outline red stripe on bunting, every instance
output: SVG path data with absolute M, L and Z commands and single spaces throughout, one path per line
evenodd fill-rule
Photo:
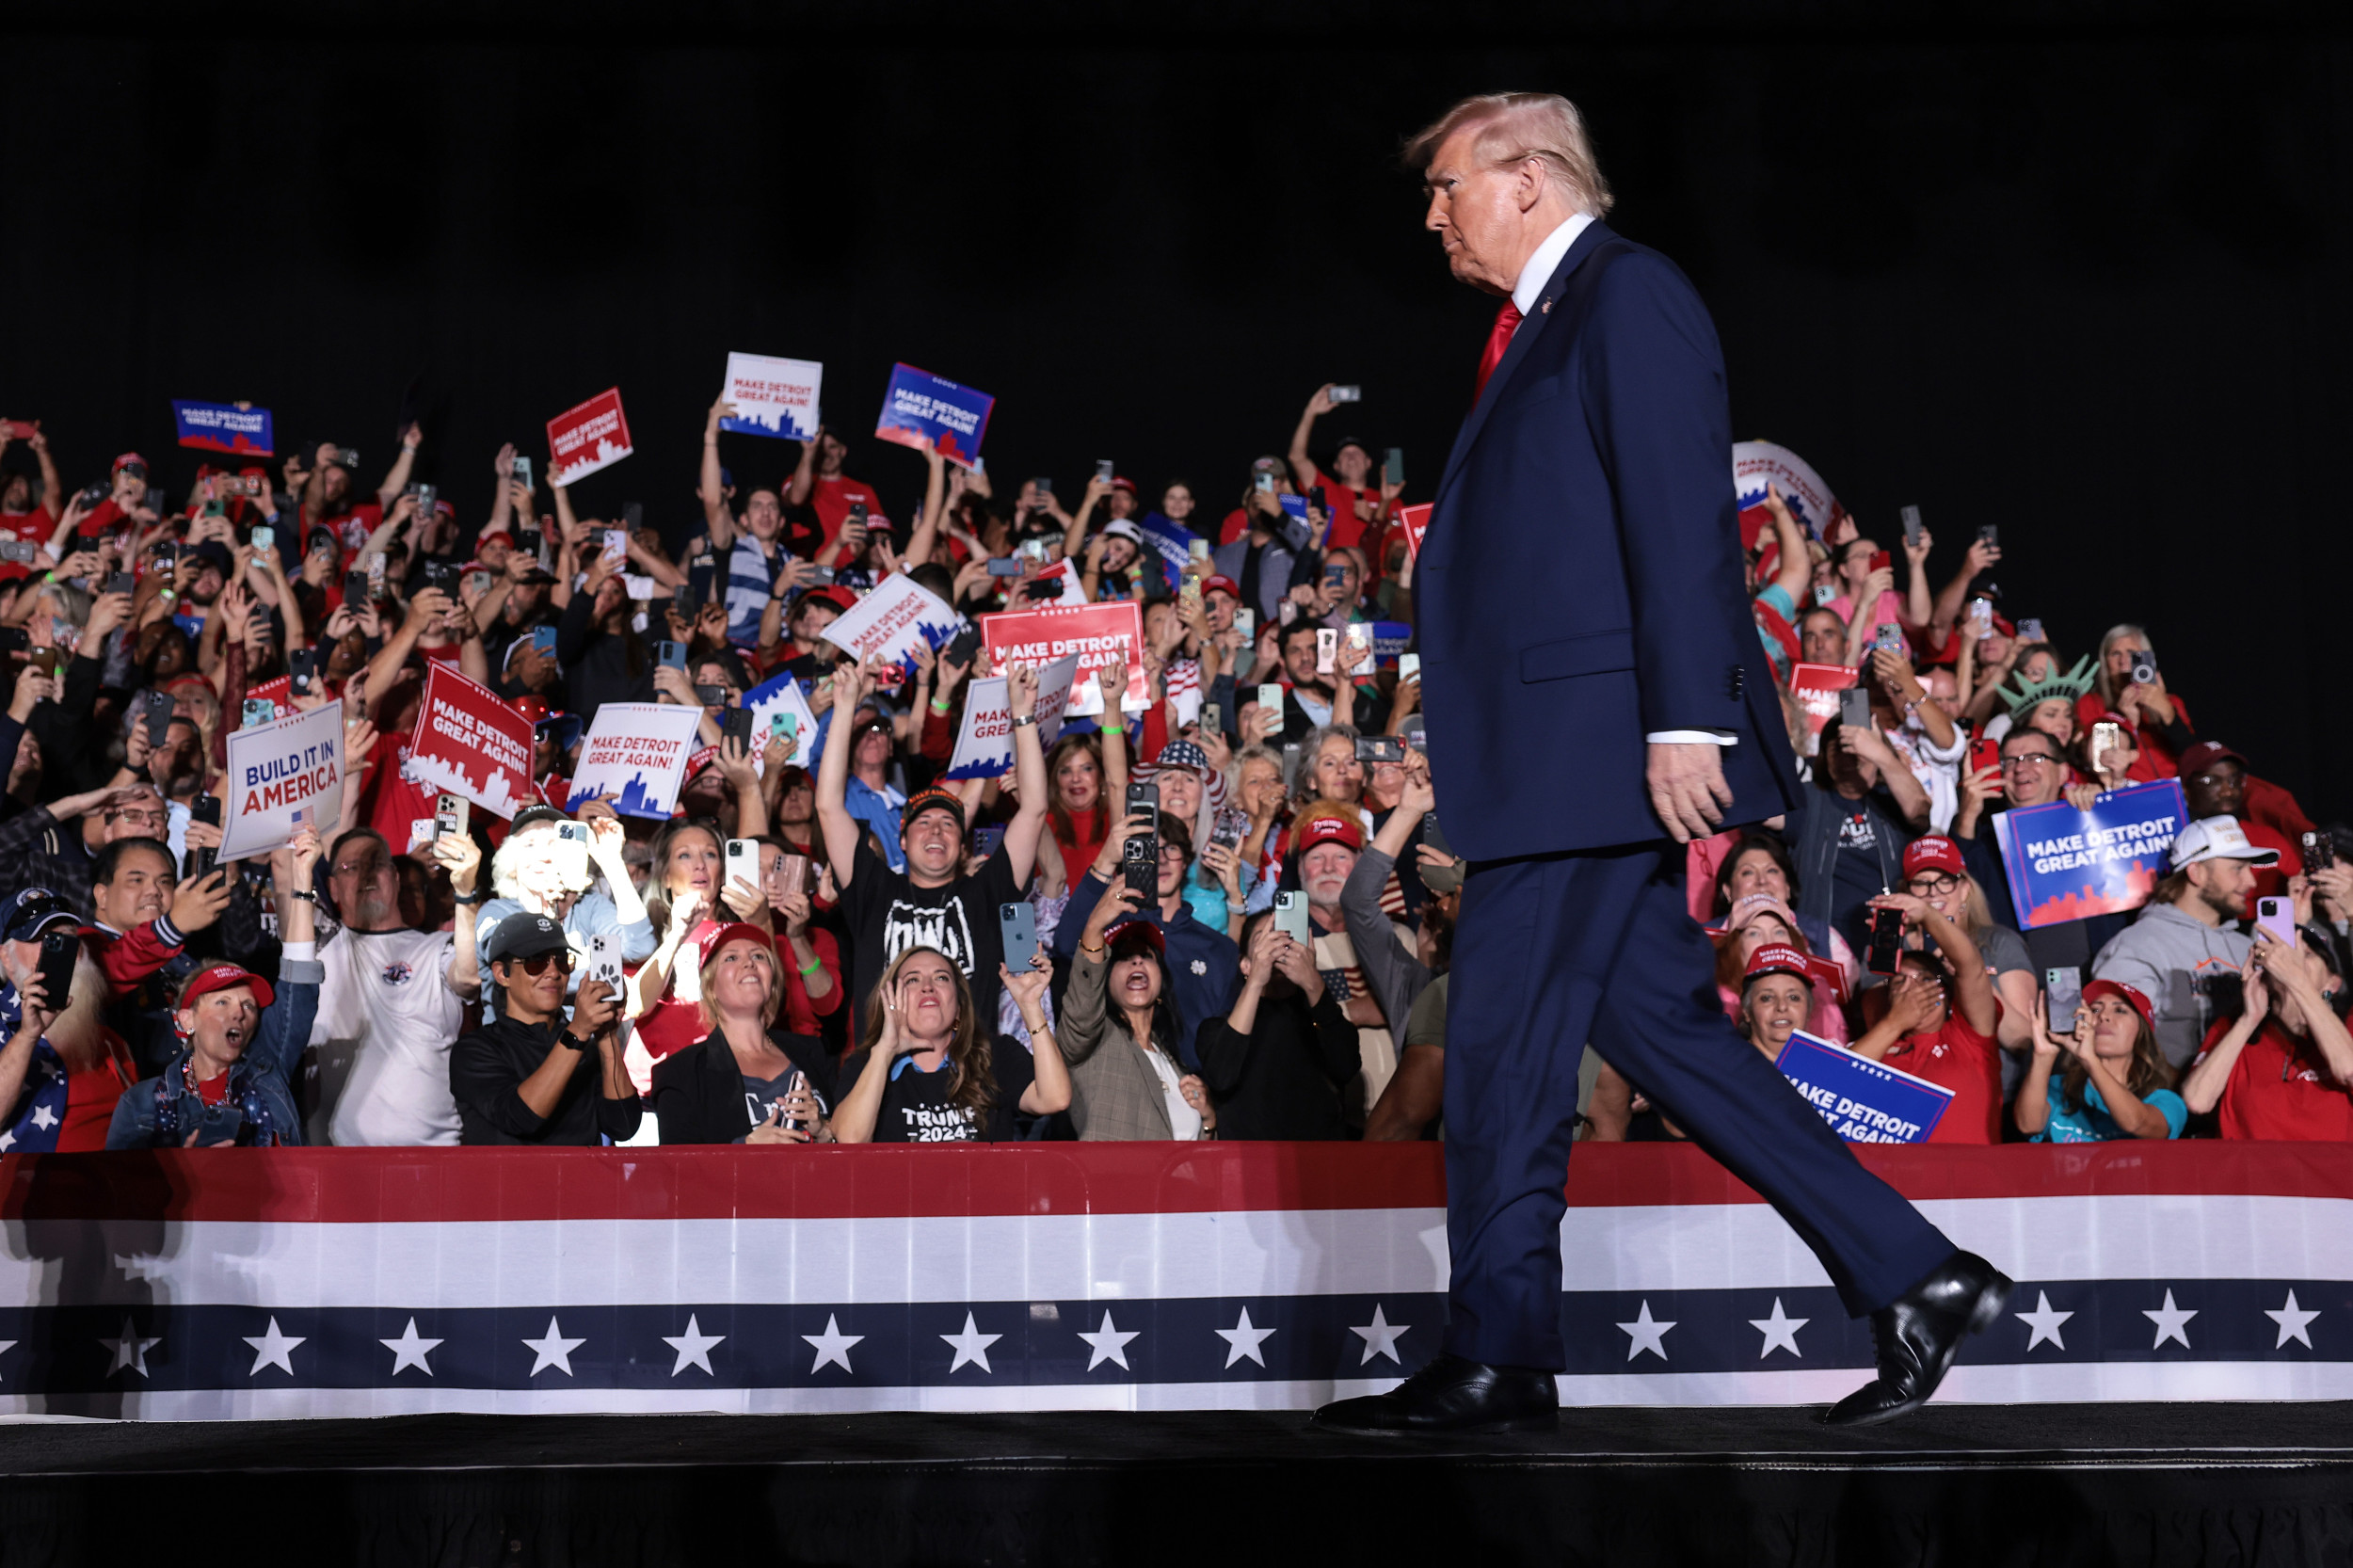
M 509 1148 L 211 1150 L 0 1157 L 0 1219 L 409 1224 L 585 1219 L 869 1218 L 1442 1208 L 1445 1199 L 1441 1144 L 1145 1143 L 941 1147 L 685 1148 L 532 1150 Z M 1860 1159 L 1914 1200 L 2108 1194 L 2257 1194 L 2353 1199 L 2353 1144 L 2206 1143 L 1861 1148 Z M 1581 1146 L 1571 1163 L 1567 1202 L 1579 1208 L 1753 1203 L 1761 1200 L 1700 1151 L 1685 1144 Z M 23 1243 L 40 1252 L 37 1223 Z

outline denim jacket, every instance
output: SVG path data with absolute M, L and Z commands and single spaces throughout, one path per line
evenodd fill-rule
M 184 1146 L 195 1132 L 194 1144 L 302 1144 L 302 1125 L 290 1079 L 311 1038 L 326 968 L 318 960 L 283 959 L 272 1006 L 264 1010 L 251 1045 L 231 1070 L 229 1092 L 220 1105 L 207 1105 L 187 1086 L 184 1067 L 191 1053 L 184 1048 L 168 1062 L 158 1078 L 144 1080 L 124 1092 L 117 1104 L 105 1144 L 108 1150 Z

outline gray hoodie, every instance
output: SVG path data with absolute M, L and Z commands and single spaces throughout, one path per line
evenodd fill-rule
M 2099 952 L 2092 966 L 2092 979 L 2120 981 L 2141 991 L 2152 1002 L 2155 1036 L 2166 1059 L 2177 1069 L 2186 1066 L 2197 1054 L 2217 1013 L 2210 992 L 2214 977 L 2227 973 L 2235 982 L 2252 946 L 2251 939 L 2232 927 L 2208 927 L 2171 904 L 2153 904 Z

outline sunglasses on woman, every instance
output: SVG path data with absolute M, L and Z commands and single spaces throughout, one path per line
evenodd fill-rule
M 548 952 L 505 961 L 532 977 L 543 976 L 552 963 L 559 966 L 560 972 L 568 975 L 574 968 L 573 954 L 568 951 L 558 952 Z

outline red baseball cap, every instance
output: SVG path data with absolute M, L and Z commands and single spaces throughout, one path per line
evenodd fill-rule
M 2226 760 L 2238 762 L 2244 771 L 2249 764 L 2241 754 L 2220 743 L 2213 741 L 2201 741 L 2184 751 L 2179 759 L 2178 775 L 2185 779 L 2190 778 L 2218 761 Z
M 1137 916 L 1128 916 L 1116 921 L 1105 931 L 1103 940 L 1107 952 L 1129 936 L 1141 936 L 1157 953 L 1165 955 L 1165 939 L 1161 931 L 1154 922 Z
M 2154 1026 L 2153 1006 L 2147 996 L 2134 986 L 2118 981 L 2102 979 L 2093 981 L 2083 987 L 2080 1000 L 2086 1004 L 2104 996 L 2116 998 L 2125 1002 L 2153 1032 Z
M 1767 974 L 1781 973 L 1794 976 L 1812 987 L 1815 980 L 1812 965 L 1806 955 L 1785 944 L 1769 943 L 1759 947 L 1751 956 L 1746 967 L 1744 981 L 1755 979 Z
M 775 951 L 773 937 L 754 925 L 740 920 L 714 925 L 697 939 L 699 954 L 698 965 L 708 965 L 720 949 L 728 942 L 739 939 L 750 940 L 767 948 L 773 955 Z
M 516 698 L 509 704 L 515 712 L 532 722 L 535 727 L 554 715 L 545 699 L 535 695 L 526 695 Z
M 1321 844 L 1338 842 L 1353 850 L 1362 851 L 1364 839 L 1358 822 L 1337 816 L 1325 815 L 1310 819 L 1301 830 L 1297 846 L 1298 853 L 1302 855 Z
M 1204 593 L 1214 591 L 1225 592 L 1239 601 L 1242 597 L 1240 585 L 1231 578 L 1222 574 L 1212 574 L 1204 579 L 1202 584 Z
M 119 472 L 128 467 L 135 465 L 144 471 L 149 467 L 147 460 L 137 452 L 127 452 L 117 456 L 113 461 L 112 472 Z
M 495 540 L 506 546 L 511 550 L 515 544 L 513 536 L 506 530 L 493 530 L 480 536 L 477 540 L 477 551 Z
M 827 584 L 810 590 L 804 595 L 800 602 L 817 601 L 829 603 L 844 614 L 856 606 L 857 599 L 854 591 L 840 584 Z
M 274 990 L 267 981 L 233 964 L 216 964 L 198 972 L 184 987 L 177 1006 L 190 1009 L 201 996 L 242 985 L 251 988 L 260 1006 L 265 1009 L 274 1003 Z
M 1938 834 L 1928 834 L 1913 841 L 1903 851 L 1902 872 L 1907 879 L 1918 874 L 1922 870 L 1932 868 L 1963 876 L 1968 874 L 1965 863 L 1956 843 L 1950 838 Z

